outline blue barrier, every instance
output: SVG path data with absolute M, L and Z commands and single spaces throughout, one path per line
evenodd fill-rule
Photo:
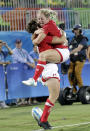
M 48 96 L 49 92 L 48 94 L 48 89 L 47 87 L 43 87 L 39 82 L 37 87 L 30 87 L 23 84 L 22 85 L 22 81 L 28 79 L 28 78 L 33 76 L 34 72 L 34 69 L 29 68 L 27 65 L 23 64 L 10 64 L 7 68 L 7 75 L 8 91 L 8 99 L 16 98 L 20 98 L 35 97 L 44 96 Z
M 6 100 L 5 89 L 5 77 L 4 70 L 4 66 L 1 66 L 0 64 L 0 100 Z

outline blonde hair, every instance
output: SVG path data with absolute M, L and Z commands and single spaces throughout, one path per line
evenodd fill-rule
M 50 15 L 51 18 L 52 16 L 57 17 L 58 16 L 56 11 L 49 9 Z
M 49 8 L 43 8 L 39 10 L 38 13 L 40 13 L 44 14 L 46 18 L 48 18 L 52 19 L 52 17 L 53 17 L 57 18 L 58 14 L 57 16 L 57 12 Z
M 57 12 L 49 8 L 43 8 L 39 10 L 38 13 L 38 14 L 42 14 L 47 18 L 52 20 L 58 25 L 59 25 L 58 14 Z
M 48 8 L 43 8 L 41 9 L 40 9 L 38 13 L 45 14 L 43 15 L 47 18 L 50 18 L 50 13 Z

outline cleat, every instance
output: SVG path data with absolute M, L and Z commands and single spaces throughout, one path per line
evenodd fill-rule
M 47 120 L 47 122 L 43 122 L 39 121 L 38 124 L 38 125 L 46 130 L 51 129 L 52 129 L 52 127 L 48 122 Z
M 40 120 L 43 112 L 39 107 L 34 107 L 32 110 L 32 115 L 37 122 L 39 126 L 45 129 L 51 129 L 53 127 L 47 122 L 49 121 L 45 122 L 41 122 Z
M 51 128 L 53 127 L 49 124 L 48 120 L 47 123 L 50 129 Z
M 32 78 L 29 79 L 25 81 L 22 81 L 22 83 L 28 86 L 37 86 L 37 82 L 34 82 L 36 81 Z

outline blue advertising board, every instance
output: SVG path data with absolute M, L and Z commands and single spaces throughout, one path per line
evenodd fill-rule
M 6 100 L 5 89 L 5 79 L 4 66 L 0 65 L 0 99 L 1 101 Z
M 48 96 L 49 92 L 48 94 L 48 89 L 47 87 L 43 87 L 39 82 L 37 87 L 35 87 L 27 86 L 23 84 L 22 83 L 23 80 L 27 80 L 28 78 L 33 77 L 34 71 L 34 69 L 28 67 L 27 65 L 23 64 L 10 64 L 7 68 L 7 75 L 8 91 L 8 99 L 16 98 L 20 98 L 35 97 L 44 96 Z

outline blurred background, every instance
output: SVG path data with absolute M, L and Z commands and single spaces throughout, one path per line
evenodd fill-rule
M 0 0 L 0 30 L 3 31 L 12 31 L 19 30 L 17 31 L 23 30 L 21 31 L 25 30 L 26 25 L 31 19 L 36 17 L 37 10 L 41 8 L 50 8 L 57 11 L 58 13 L 58 18 L 59 22 L 56 24 L 64 22 L 65 24 L 66 29 L 72 29 L 73 25 L 80 23 L 84 29 L 89 29 L 90 27 L 90 1 L 88 0 Z

